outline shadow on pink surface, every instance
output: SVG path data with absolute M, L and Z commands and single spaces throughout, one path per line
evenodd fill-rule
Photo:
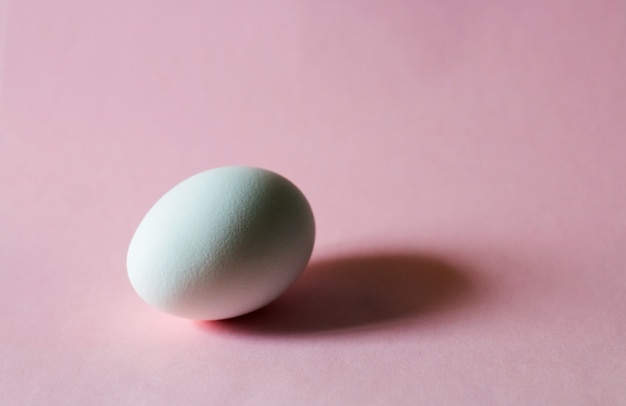
M 345 257 L 314 261 L 292 288 L 271 304 L 255 312 L 237 318 L 215 322 L 200 322 L 200 327 L 210 329 L 216 328 L 230 331 L 282 335 L 294 335 L 382 328 L 386 325 L 408 322 L 414 319 L 450 311 L 463 306 L 477 296 L 476 281 L 471 279 L 468 273 L 433 257 L 410 254 L 379 254 L 381 255 Z

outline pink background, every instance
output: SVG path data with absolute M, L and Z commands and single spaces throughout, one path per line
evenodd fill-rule
M 237 404 L 626 405 L 626 3 L 617 0 L 505 1 L 145 1 L 3 1 L 0 16 L 0 404 Z M 157 313 L 133 293 L 125 272 L 125 253 L 135 227 L 157 198 L 176 183 L 198 171 L 226 164 L 249 164 L 273 169 L 293 180 L 308 196 L 317 217 L 318 237 L 311 267 L 289 292 L 264 310 L 231 322 L 195 323 Z

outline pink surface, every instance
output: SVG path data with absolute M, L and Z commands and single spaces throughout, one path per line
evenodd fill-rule
M 620 1 L 299 1 L 292 2 L 8 1 L 0 9 L 0 231 L 0 404 L 408 404 L 453 405 L 515 404 L 626 405 L 626 5 Z M 193 323 L 155 312 L 133 293 L 125 273 L 125 253 L 134 228 L 154 201 L 174 184 L 195 172 L 227 163 L 264 166 L 291 178 L 309 197 L 318 221 L 318 238 L 311 267 L 287 294 L 262 311 L 228 323 Z

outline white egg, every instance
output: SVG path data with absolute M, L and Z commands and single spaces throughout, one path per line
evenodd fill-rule
M 315 236 L 314 216 L 305 197 L 295 185 L 283 177 L 267 170 L 251 167 L 227 166 L 200 173 L 185 180 L 166 193 L 148 212 L 138 227 L 130 243 L 127 259 L 128 274 L 133 287 L 142 299 L 157 309 L 185 318 L 201 320 L 214 320 L 235 317 L 255 310 L 274 300 L 294 282 L 304 269 L 312 252 Z

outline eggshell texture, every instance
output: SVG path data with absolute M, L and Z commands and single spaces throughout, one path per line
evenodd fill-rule
M 230 166 L 202 172 L 185 180 L 166 193 L 148 212 L 137 229 L 131 241 L 127 258 L 128 274 L 132 285 L 141 298 L 158 309 L 185 318 L 203 320 L 215 320 L 233 317 L 253 311 L 271 302 L 292 284 L 304 269 L 311 255 L 315 236 L 313 213 L 305 197 L 296 186 L 282 176 L 267 170 L 252 167 Z

